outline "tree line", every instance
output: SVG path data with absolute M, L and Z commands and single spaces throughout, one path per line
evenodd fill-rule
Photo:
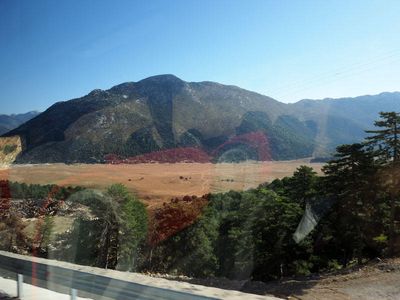
M 51 196 L 55 200 L 61 200 L 68 199 L 69 196 L 84 189 L 85 188 L 79 186 L 73 187 L 68 186 L 66 187 L 53 184 L 44 185 L 36 184 L 30 184 L 8 181 L 3 181 L 3 186 L 7 186 L 9 190 L 10 196 L 13 199 L 22 199 L 20 200 L 32 199 L 36 200 L 45 199 Z

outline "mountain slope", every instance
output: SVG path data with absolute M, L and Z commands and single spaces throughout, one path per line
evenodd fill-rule
M 55 104 L 35 118 L 6 134 L 6 136 L 19 135 L 24 142 L 24 150 L 16 161 L 21 163 L 66 162 L 102 162 L 111 157 L 115 158 L 134 157 L 140 155 L 140 159 L 169 156 L 159 161 L 171 161 L 171 155 L 180 160 L 193 160 L 193 155 L 198 154 L 202 161 L 207 157 L 212 161 L 236 161 L 246 159 L 266 160 L 293 159 L 314 156 L 327 156 L 338 143 L 353 142 L 362 138 L 364 129 L 370 128 L 379 110 L 400 110 L 397 100 L 398 94 L 383 94 L 360 100 L 346 99 L 313 101 L 304 100 L 294 104 L 285 104 L 265 96 L 233 86 L 224 85 L 212 82 L 186 82 L 172 75 L 158 75 L 136 82 L 128 82 L 115 86 L 108 90 L 95 90 L 83 97 Z M 374 97 L 385 98 L 374 106 Z M 148 157 L 142 155 L 151 152 L 156 153 Z M 359 111 L 361 116 L 354 117 L 355 111 Z
M 311 100 L 307 99 L 291 104 L 297 111 L 301 111 L 305 115 L 311 116 L 322 112 L 339 117 L 351 119 L 356 123 L 362 126 L 370 126 L 370 121 L 376 118 L 378 112 L 383 110 L 388 111 L 395 111 L 400 109 L 400 92 L 389 93 L 388 91 L 377 95 L 368 95 L 351 98 L 346 98 L 315 100 Z
M 305 99 L 293 104 L 289 104 L 289 110 L 301 120 L 314 120 L 319 129 L 316 141 L 317 145 L 313 156 L 323 155 L 329 152 L 339 144 L 350 143 L 361 140 L 365 137 L 365 130 L 373 128 L 373 124 L 381 111 L 400 111 L 400 92 L 387 93 L 387 92 L 376 95 L 369 95 L 352 98 L 313 100 Z
M 4 115 L 0 115 L 0 135 L 4 134 L 9 131 L 15 128 L 16 128 L 27 121 L 33 118 L 39 114 L 39 112 L 34 111 L 23 114 Z

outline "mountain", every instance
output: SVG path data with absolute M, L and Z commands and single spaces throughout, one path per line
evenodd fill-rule
M 27 121 L 33 118 L 39 114 L 39 112 L 33 111 L 30 112 L 22 114 L 2 115 L 0 115 L 0 135 L 4 134 L 9 131 L 15 128 L 16 128 Z
M 376 95 L 368 95 L 352 98 L 348 98 L 313 100 L 305 99 L 293 104 L 289 104 L 291 110 L 300 120 L 314 120 L 318 128 L 318 134 L 316 139 L 318 142 L 315 151 L 316 156 L 328 153 L 338 145 L 362 140 L 366 136 L 365 130 L 373 128 L 373 123 L 378 117 L 379 112 L 384 111 L 400 111 L 400 92 L 396 92 L 390 93 L 386 92 Z
M 399 93 L 384 94 L 357 99 L 329 99 L 317 101 L 303 100 L 293 104 L 285 104 L 268 97 L 236 87 L 212 82 L 186 82 L 172 75 L 158 75 L 136 82 L 129 82 L 118 85 L 106 90 L 94 90 L 87 95 L 77 99 L 57 103 L 33 119 L 4 135 L 5 136 L 20 136 L 23 141 L 23 150 L 16 162 L 24 163 L 67 162 L 102 162 L 106 160 L 119 161 L 129 157 L 139 163 L 147 160 L 169 161 L 236 161 L 246 159 L 269 160 L 293 159 L 307 157 L 328 155 L 338 143 L 353 142 L 362 138 L 364 129 L 369 128 L 380 110 L 399 110 Z M 373 105 L 379 97 L 379 104 Z

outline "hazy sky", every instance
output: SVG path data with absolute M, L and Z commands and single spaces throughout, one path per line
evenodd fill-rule
M 300 99 L 351 96 L 400 90 L 400 0 L 377 0 L 309 1 L 259 0 L 225 1 L 221 0 L 99 1 L 80 0 L 74 1 L 0 0 L 0 113 L 24 112 L 31 110 L 43 110 L 55 102 L 81 96 L 96 88 L 106 89 L 116 84 L 128 81 L 137 81 L 149 76 L 167 73 L 174 74 L 187 81 L 201 81 L 206 80 L 235 85 L 264 94 L 285 102 L 292 102 Z

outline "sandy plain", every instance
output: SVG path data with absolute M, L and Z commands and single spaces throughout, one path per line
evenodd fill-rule
M 307 165 L 313 167 L 316 172 L 321 173 L 322 163 L 311 163 L 308 159 L 303 160 L 256 162 L 230 163 L 213 164 L 209 163 L 186 163 L 164 164 L 153 163 L 141 164 L 74 164 L 70 165 L 62 164 L 13 165 L 0 169 L 0 179 L 37 184 L 56 184 L 64 186 L 83 186 L 89 188 L 104 190 L 108 186 L 114 183 L 122 183 L 132 192 L 136 193 L 142 201 L 151 206 L 167 201 L 172 198 L 187 195 L 201 196 L 207 193 L 223 192 L 231 190 L 244 190 L 256 187 L 261 183 L 271 181 L 276 178 L 282 178 L 290 175 L 301 165 Z

